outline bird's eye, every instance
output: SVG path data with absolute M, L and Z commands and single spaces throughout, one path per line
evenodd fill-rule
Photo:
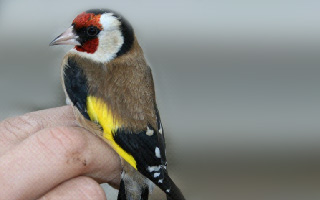
M 90 36 L 96 36 L 98 33 L 98 29 L 95 27 L 91 26 L 87 28 L 87 34 Z

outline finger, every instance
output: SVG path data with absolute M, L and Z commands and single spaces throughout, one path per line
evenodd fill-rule
M 59 127 L 61 128 L 45 129 L 40 131 L 26 139 L 21 144 L 4 155 L 0 159 L 0 196 L 4 199 L 33 199 L 38 198 L 45 193 L 68 179 L 84 174 L 90 174 L 93 178 L 100 179 L 104 182 L 119 181 L 120 178 L 121 168 L 119 156 L 103 141 L 94 135 L 78 127 Z
M 80 176 L 67 181 L 59 185 L 55 188 L 50 191 L 39 199 L 37 200 L 106 200 L 106 196 L 103 189 L 102 188 L 97 182 L 92 179 L 88 177 Z
M 20 116 L 4 120 L 4 121 L 0 122 L 0 156 L 2 155 L 11 148 L 32 134 L 42 129 L 51 127 L 62 126 L 76 126 L 76 122 L 71 106 L 64 106 L 62 107 L 54 108 L 30 113 Z

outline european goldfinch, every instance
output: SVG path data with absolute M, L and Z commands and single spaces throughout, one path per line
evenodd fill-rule
M 49 45 L 74 45 L 75 47 L 68 52 L 62 61 L 62 83 L 68 102 L 72 104 L 78 121 L 82 126 L 100 137 L 110 145 L 120 156 L 123 168 L 121 178 L 118 200 L 147 200 L 154 184 L 166 193 L 168 200 L 184 200 L 183 195 L 168 175 L 165 148 L 164 132 L 157 107 L 151 70 L 146 61 L 142 50 L 138 43 L 131 25 L 121 16 L 113 11 L 102 9 L 92 9 L 78 15 L 73 21 L 71 27 L 52 41 Z

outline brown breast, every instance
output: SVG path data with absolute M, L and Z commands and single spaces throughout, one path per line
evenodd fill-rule
M 128 127 L 134 131 L 144 130 L 148 124 L 156 128 L 157 127 L 155 110 L 156 104 L 153 79 L 151 71 L 144 58 L 143 52 L 137 42 L 135 41 L 131 50 L 126 54 L 114 59 L 106 64 L 99 64 L 75 54 L 69 54 L 68 57 L 75 56 L 78 64 L 84 71 L 87 78 L 89 89 L 89 95 L 91 95 L 103 99 L 107 106 L 111 111 L 116 119 L 120 119 L 124 127 Z

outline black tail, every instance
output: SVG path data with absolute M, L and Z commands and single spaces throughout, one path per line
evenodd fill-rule
M 185 199 L 181 191 L 180 190 L 175 184 L 172 180 L 168 175 L 169 174 L 165 174 L 167 175 L 164 180 L 165 183 L 166 181 L 166 184 L 170 186 L 170 188 L 165 190 L 163 190 L 167 195 L 167 200 L 185 200 Z
M 167 197 L 168 200 L 185 200 L 185 199 L 179 188 L 177 187 L 173 181 L 169 176 L 167 171 L 164 167 L 160 167 L 160 169 L 152 170 L 147 171 L 147 170 L 143 168 L 138 171 L 150 180 L 156 185 L 164 192 L 166 193 Z
M 157 179 L 152 176 L 149 176 L 148 178 L 159 187 L 162 191 L 166 193 L 167 197 L 168 200 L 185 200 L 185 199 L 182 193 L 178 187 L 177 187 L 173 181 L 169 176 L 167 171 L 166 170 L 162 170 L 161 172 L 160 179 L 158 176 Z

